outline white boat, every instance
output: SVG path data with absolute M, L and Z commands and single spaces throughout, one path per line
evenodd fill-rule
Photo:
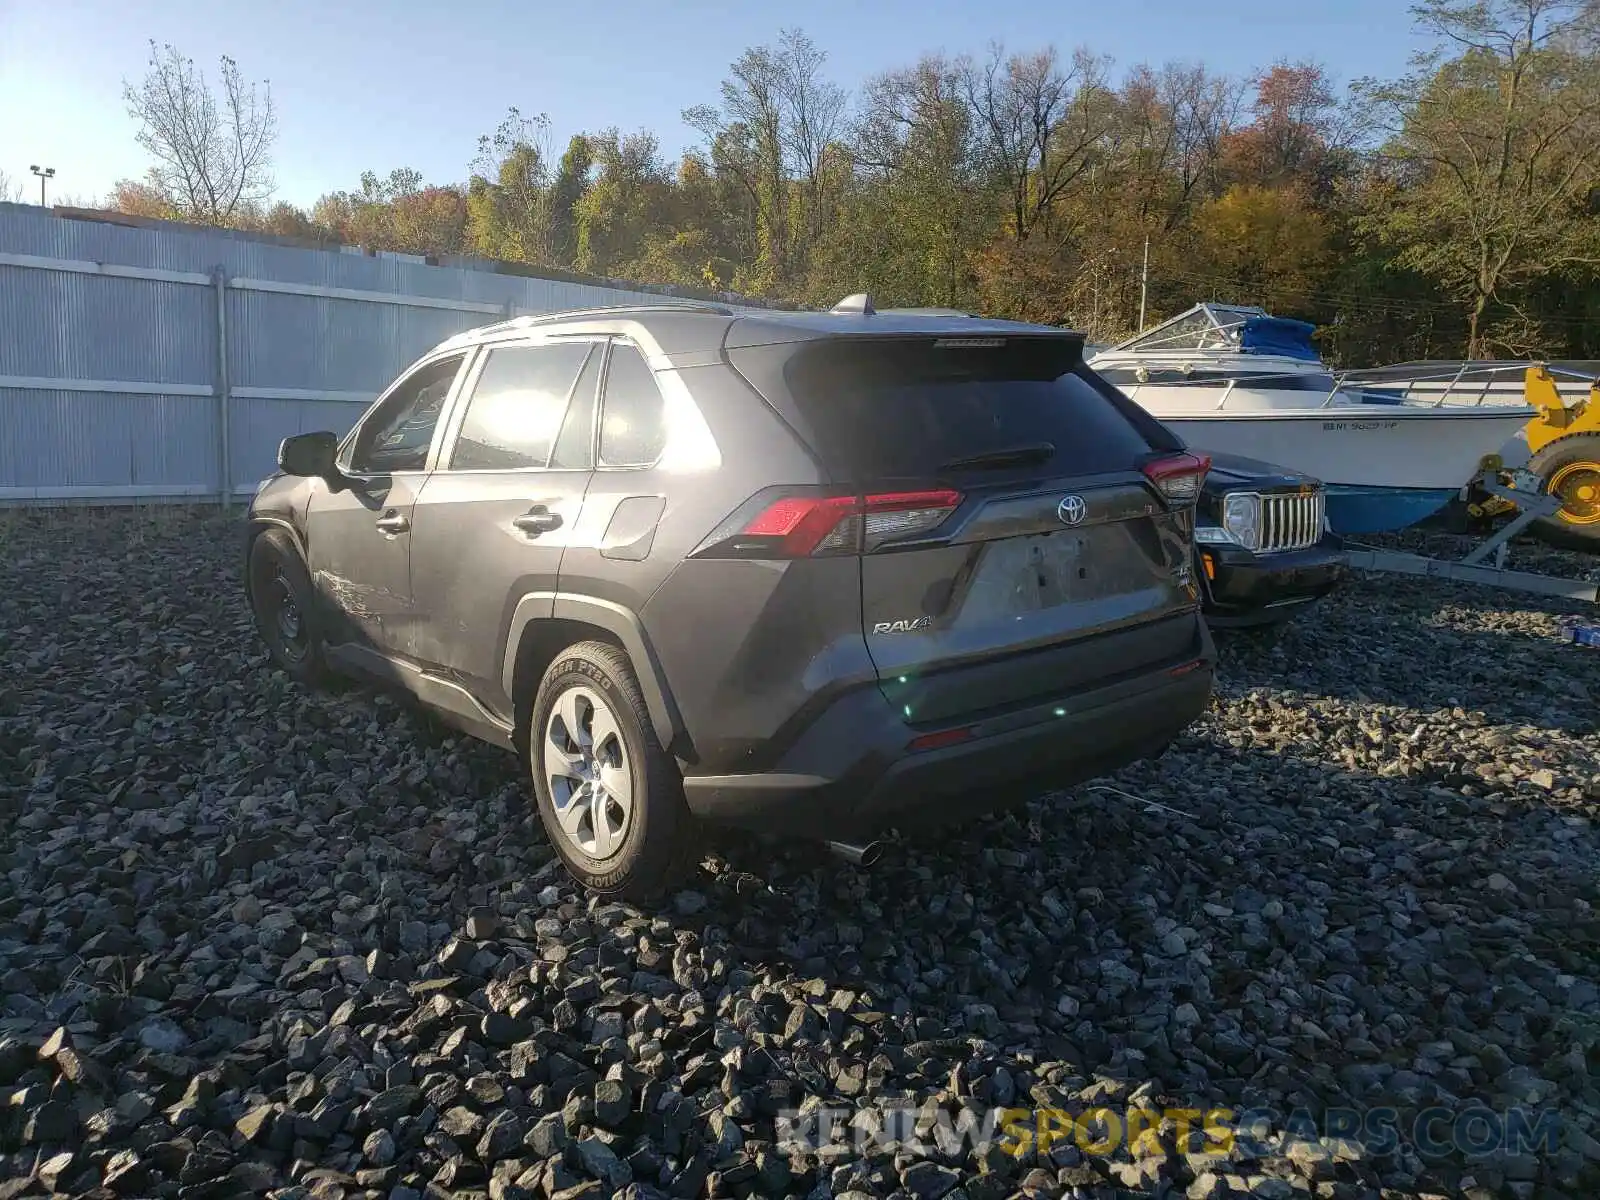
M 1531 360 L 1495 360 L 1418 360 L 1346 372 L 1343 377 L 1347 385 L 1357 382 L 1364 390 L 1401 403 L 1422 405 L 1453 404 L 1524 404 L 1526 370 L 1536 364 Z M 1589 360 L 1540 361 L 1540 364 L 1554 377 L 1559 395 L 1570 405 L 1588 399 L 1591 386 L 1600 374 L 1600 362 Z
M 1516 406 L 1526 404 L 1526 374 L 1535 363 L 1528 360 L 1423 360 L 1348 372 L 1344 377 L 1347 386 L 1356 382 L 1369 397 L 1378 397 L 1398 403 L 1417 406 L 1464 405 Z M 1589 360 L 1565 360 L 1539 363 L 1554 380 L 1557 394 L 1569 408 L 1589 400 L 1595 380 L 1600 379 L 1600 362 Z M 1505 468 L 1524 468 L 1532 455 L 1524 427 L 1497 449 Z
M 1536 413 L 1525 404 L 1404 404 L 1396 397 L 1339 380 L 1321 359 L 1310 340 L 1313 325 L 1271 316 L 1260 308 L 1203 303 L 1089 359 L 1092 367 L 1193 446 L 1277 463 L 1320 479 L 1326 484 L 1329 525 L 1338 533 L 1370 533 L 1403 529 L 1438 512 L 1475 476 L 1484 457 L 1500 450 Z

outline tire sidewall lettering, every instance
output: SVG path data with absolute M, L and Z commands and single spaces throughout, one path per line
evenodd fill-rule
M 564 670 L 571 670 L 583 675 L 597 686 L 609 699 L 615 694 L 615 688 L 611 679 L 598 665 L 583 659 L 573 659 L 564 665 Z

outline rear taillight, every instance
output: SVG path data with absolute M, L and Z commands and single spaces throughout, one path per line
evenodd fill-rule
M 762 511 L 739 532 L 740 545 L 765 545 L 780 557 L 803 556 L 828 548 L 828 543 L 839 540 L 839 534 L 857 508 L 853 497 L 791 497 L 777 501 Z
M 913 753 L 942 748 L 972 739 L 973 733 L 973 726 L 965 726 L 922 735 L 912 739 L 907 745 L 907 750 Z
M 942 489 L 927 491 L 873 494 L 865 496 L 860 512 L 851 514 L 850 521 L 862 523 L 863 528 L 863 550 L 870 551 L 891 540 L 929 532 L 941 525 L 962 501 L 962 494 L 953 490 Z
M 701 553 L 741 557 L 786 558 L 870 551 L 891 540 L 930 531 L 942 524 L 962 501 L 961 493 L 947 489 L 925 491 L 878 493 L 863 496 L 785 496 L 767 504 L 732 533 L 717 537 Z
M 1162 456 L 1143 464 L 1142 471 L 1168 501 L 1180 504 L 1194 503 L 1199 497 L 1203 480 L 1211 464 L 1209 456 L 1185 453 Z

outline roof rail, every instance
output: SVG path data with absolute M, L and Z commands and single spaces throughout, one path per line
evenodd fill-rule
M 835 314 L 862 315 L 874 315 L 877 311 L 873 305 L 871 295 L 864 292 L 847 296 L 834 306 L 830 311 Z
M 608 316 L 621 316 L 644 312 L 700 312 L 732 317 L 735 313 L 729 307 L 711 302 L 684 301 L 658 304 L 635 304 L 600 306 L 543 313 L 530 313 L 468 329 L 449 338 L 445 344 L 463 344 L 504 333 L 569 320 Z
M 726 316 L 734 316 L 733 310 L 724 304 L 687 300 L 679 302 L 630 304 L 599 306 L 546 313 L 528 314 L 514 318 L 506 325 L 534 325 L 579 318 L 638 312 L 703 312 Z

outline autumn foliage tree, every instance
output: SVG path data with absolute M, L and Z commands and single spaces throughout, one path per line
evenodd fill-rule
M 270 148 L 271 95 L 246 88 L 229 62 L 215 94 L 176 51 L 157 53 L 138 95 L 140 114 L 199 113 L 198 152 L 180 151 L 169 120 L 142 122 L 158 170 L 119 188 L 114 202 L 128 211 L 242 225 L 302 238 L 433 255 L 460 253 L 680 287 L 736 291 L 816 307 L 866 289 L 883 305 L 936 305 L 1080 327 L 1102 342 L 1134 331 L 1142 312 L 1153 321 L 1204 298 L 1254 304 L 1319 323 L 1324 352 L 1345 364 L 1503 349 L 1529 354 L 1600 356 L 1600 296 L 1600 32 L 1593 0 L 1423 0 L 1412 15 L 1434 46 L 1401 80 L 1366 81 L 1346 96 L 1317 62 L 1278 61 L 1243 79 L 1189 61 L 1119 67 L 1090 48 L 989 48 L 979 55 L 929 54 L 847 90 L 831 77 L 825 51 L 798 28 L 740 54 L 682 120 L 699 140 L 686 154 L 667 156 L 653 130 L 583 129 L 556 154 L 548 119 L 512 110 L 481 142 L 464 181 L 427 181 L 409 167 L 362 175 L 358 189 L 327 194 L 307 211 L 269 201 L 264 152 L 231 159 L 218 131 L 238 130 L 240 147 Z
M 1329 248 L 1329 233 L 1323 218 L 1295 187 L 1271 187 L 1256 183 L 1238 183 L 1200 208 L 1194 219 L 1197 283 L 1203 294 L 1205 282 L 1226 282 L 1236 292 L 1251 295 L 1270 308 L 1300 308 L 1305 297 L 1312 295 L 1325 267 Z
M 1220 157 L 1223 178 L 1233 182 L 1296 190 L 1312 201 L 1327 202 L 1348 161 L 1344 155 L 1351 130 L 1326 72 L 1318 64 L 1280 62 L 1254 79 L 1253 121 L 1223 138 Z
M 1428 0 L 1413 9 L 1422 26 L 1438 34 L 1445 48 L 1420 57 L 1411 75 L 1393 83 L 1363 85 L 1369 103 L 1389 135 L 1377 163 L 1377 192 L 1387 202 L 1372 207 L 1368 224 L 1401 263 L 1434 280 L 1467 311 L 1467 356 L 1477 357 L 1491 340 L 1484 323 L 1497 303 L 1507 306 L 1523 328 L 1516 350 L 1545 339 L 1528 336 L 1527 313 L 1517 305 L 1518 293 L 1547 276 L 1600 264 L 1600 241 L 1594 199 L 1600 184 L 1600 10 L 1587 0 Z

